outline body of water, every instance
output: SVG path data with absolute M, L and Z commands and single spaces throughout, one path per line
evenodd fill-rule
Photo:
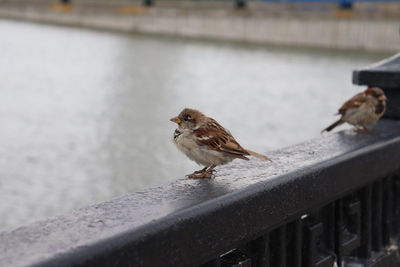
M 362 89 L 351 84 L 351 73 L 353 69 L 373 63 L 387 55 L 306 50 L 247 45 L 235 45 L 223 43 L 141 36 L 7 21 L 0 21 L 0 158 L 0 229 L 5 230 L 92 203 L 106 200 L 115 196 L 174 180 L 199 168 L 176 149 L 171 140 L 175 125 L 168 120 L 186 107 L 196 108 L 214 118 L 231 131 L 242 146 L 260 152 L 265 152 L 319 136 L 321 130 L 335 119 L 334 114 L 343 101 Z

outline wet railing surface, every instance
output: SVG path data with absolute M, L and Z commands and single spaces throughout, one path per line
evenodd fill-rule
M 219 169 L 215 179 L 207 180 L 197 180 L 181 178 L 170 184 L 130 194 L 102 203 L 83 208 L 69 214 L 42 221 L 7 232 L 0 233 L 0 266 L 232 266 L 294 266 L 399 266 L 398 236 L 400 229 L 400 122 L 397 118 L 395 101 L 391 102 L 400 85 L 386 86 L 388 81 L 378 78 L 388 71 L 397 70 L 399 56 L 384 63 L 386 70 L 373 72 L 374 79 L 363 80 L 364 73 L 382 66 L 374 66 L 354 73 L 354 83 L 383 87 L 389 96 L 388 110 L 389 118 L 382 119 L 371 134 L 334 133 L 298 145 L 267 153 L 273 159 L 272 163 L 255 160 L 248 162 L 239 161 Z M 399 78 L 395 73 L 393 79 Z

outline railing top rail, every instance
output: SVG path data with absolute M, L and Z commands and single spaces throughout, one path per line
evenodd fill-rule
M 79 266 L 85 264 L 96 266 L 190 266 L 203 263 L 213 256 L 225 252 L 245 239 L 252 238 L 275 227 L 279 224 L 341 196 L 379 177 L 389 174 L 399 168 L 400 148 L 400 121 L 383 120 L 379 124 L 374 134 L 354 136 L 344 132 L 329 135 L 294 146 L 268 153 L 273 160 L 272 164 L 256 160 L 245 162 L 237 161 L 219 169 L 216 178 L 211 180 L 194 180 L 183 178 L 169 184 L 126 195 L 112 200 L 80 209 L 70 213 L 5 232 L 0 233 L 0 266 Z

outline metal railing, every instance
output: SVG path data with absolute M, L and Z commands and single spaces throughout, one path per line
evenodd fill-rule
M 400 54 L 390 60 L 368 68 L 355 71 L 353 77 L 355 83 L 383 87 L 389 97 L 387 117 L 379 122 L 373 134 L 351 135 L 341 132 L 332 134 L 300 144 L 268 153 L 275 161 L 267 164 L 260 161 L 236 162 L 220 169 L 216 178 L 211 180 L 197 180 L 182 178 L 170 184 L 130 194 L 77 210 L 71 213 L 0 233 L 0 266 L 61 266 L 167 266 L 282 267 L 382 266 L 386 267 L 399 266 L 400 196 L 400 120 L 400 115 L 398 103 L 400 88 Z

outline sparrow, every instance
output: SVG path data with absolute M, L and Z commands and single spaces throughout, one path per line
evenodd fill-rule
M 184 108 L 179 115 L 170 119 L 170 121 L 175 122 L 178 126 L 173 135 L 173 141 L 176 145 L 178 149 L 188 156 L 192 160 L 201 165 L 205 166 L 204 168 L 186 176 L 189 178 L 212 178 L 216 166 L 228 163 L 235 159 L 249 160 L 248 156 L 253 156 L 266 161 L 271 161 L 268 157 L 258 153 L 243 148 L 226 129 L 213 119 L 194 109 Z
M 359 133 L 370 133 L 371 131 L 366 127 L 373 124 L 379 120 L 382 116 L 386 109 L 386 101 L 387 99 L 382 89 L 375 87 L 369 87 L 364 91 L 354 96 L 342 105 L 337 114 L 337 115 L 341 114 L 341 118 L 323 130 L 322 132 L 326 131 L 330 131 L 337 126 L 342 124 L 346 122 L 354 126 L 355 126 L 355 131 Z

